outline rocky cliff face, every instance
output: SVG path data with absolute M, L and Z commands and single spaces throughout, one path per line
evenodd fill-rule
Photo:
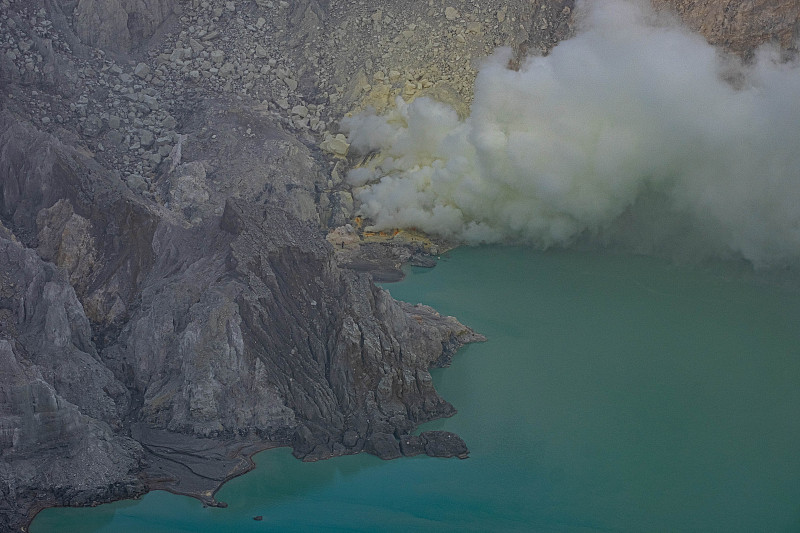
M 132 46 L 138 45 L 151 36 L 173 13 L 173 2 L 169 0 L 79 0 L 73 14 L 73 24 L 75 32 L 82 43 L 105 50 L 117 52 L 129 52 Z
M 7 526 L 21 523 L 30 504 L 79 503 L 131 495 L 146 489 L 135 474 L 147 469 L 150 450 L 127 437 L 133 423 L 190 437 L 170 444 L 173 454 L 198 447 L 196 439 L 292 445 L 298 458 L 316 459 L 368 449 L 387 457 L 399 451 L 400 439 L 421 422 L 455 412 L 432 388 L 428 368 L 437 358 L 478 337 L 452 318 L 438 316 L 432 309 L 402 305 L 374 286 L 367 275 L 339 269 L 318 225 L 309 223 L 305 201 L 291 203 L 279 192 L 265 200 L 228 198 L 220 215 L 213 216 L 215 193 L 175 210 L 142 200 L 123 187 L 117 177 L 84 155 L 6 113 L 2 118 L 0 154 L 4 227 L 3 252 L 3 355 L 12 371 L 4 374 L 3 455 L 10 483 L 4 490 Z M 204 173 L 178 169 L 163 183 L 168 195 L 182 178 L 192 177 L 184 192 L 211 188 Z M 284 179 L 300 171 L 313 181 L 317 174 L 288 156 Z M 282 156 L 297 141 L 284 140 L 285 145 L 264 162 L 277 174 Z M 55 476 L 51 461 L 65 453 L 75 461 L 60 463 Z M 85 481 L 67 476 L 77 469 L 89 476 Z M 302 144 L 287 152 L 301 154 Z M 369 446 L 379 438 L 385 447 Z
M 353 199 L 341 177 L 351 163 L 336 124 L 344 113 L 371 105 L 379 109 L 425 94 L 450 102 L 466 114 L 478 60 L 500 44 L 514 48 L 517 60 L 531 53 L 544 53 L 570 33 L 575 4 L 572 0 L 397 4 L 378 2 L 163 0 L 0 0 L 0 417 L 0 530 L 18 529 L 41 506 L 101 502 L 162 488 L 207 498 L 222 481 L 249 468 L 248 454 L 268 446 L 289 445 L 299 459 L 314 460 L 363 450 L 387 458 L 424 453 L 446 456 L 466 454 L 463 441 L 443 432 L 409 435 L 419 423 L 455 412 L 433 389 L 428 368 L 447 363 L 458 348 L 481 337 L 456 321 L 429 308 L 399 303 L 373 284 L 367 270 L 393 271 L 402 260 L 431 265 L 423 244 L 371 242 L 358 230 Z M 772 38 L 791 50 L 800 9 L 788 2 L 683 2 L 660 0 L 713 40 L 743 53 Z
M 719 45 L 743 55 L 750 55 L 755 47 L 772 42 L 785 50 L 796 51 L 797 40 L 800 35 L 800 8 L 796 2 L 788 0 L 724 1 L 704 0 L 652 0 L 655 6 L 676 11 L 689 26 L 702 34 L 713 44 Z
M 8 238 L 0 237 L 0 365 L 2 372 L 0 383 L 0 471 L 3 483 L 0 487 L 0 528 L 7 531 L 22 524 L 28 511 L 43 505 L 64 504 L 87 504 L 97 500 L 128 497 L 141 493 L 144 488 L 138 477 L 144 452 L 139 444 L 121 433 L 121 416 L 129 410 L 130 393 L 101 361 L 92 341 L 90 324 L 63 270 L 43 261 L 35 252 Z

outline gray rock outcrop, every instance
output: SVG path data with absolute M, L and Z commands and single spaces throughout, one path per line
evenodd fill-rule
M 41 260 L 34 251 L 4 237 L 0 237 L 0 410 L 0 508 L 0 529 L 7 531 L 24 523 L 28 513 L 44 506 L 89 504 L 93 501 L 129 497 L 139 494 L 145 489 L 138 477 L 144 455 L 139 443 L 119 433 L 121 417 L 129 408 L 130 394 L 99 359 L 92 340 L 89 322 L 63 270 Z
M 307 192 L 296 196 L 268 195 L 224 200 L 221 214 L 213 215 L 219 195 L 205 172 L 176 171 L 165 183 L 191 175 L 191 189 L 212 192 L 183 202 L 170 196 L 181 208 L 176 211 L 137 198 L 116 176 L 74 149 L 4 113 L 0 118 L 1 212 L 9 238 L 3 238 L 3 357 L 13 371 L 2 374 L 3 452 L 8 483 L 3 489 L 6 525 L 17 526 L 39 505 L 83 503 L 133 495 L 145 490 L 150 465 L 158 461 L 152 443 L 144 448 L 130 438 L 132 423 L 139 424 L 138 434 L 166 431 L 185 437 L 170 440 L 173 454 L 204 448 L 202 442 L 289 445 L 300 459 L 313 460 L 366 450 L 391 459 L 384 449 L 366 446 L 377 435 L 396 440 L 422 422 L 454 413 L 454 408 L 435 393 L 427 369 L 444 354 L 479 337 L 450 317 L 442 317 L 430 308 L 399 303 L 373 284 L 368 275 L 337 267 L 333 250 L 313 220 L 316 212 L 303 195 L 314 193 L 297 182 L 290 190 Z M 303 149 L 287 140 L 269 163 L 274 173 L 284 161 L 288 166 L 281 179 L 294 175 Z M 36 472 L 47 472 L 55 455 L 75 447 L 74 461 L 59 464 L 65 478 L 54 485 Z M 92 484 L 66 475 L 77 467 L 94 475 Z M 263 178 L 241 169 L 242 190 Z M 305 179 L 317 179 L 308 164 Z M 201 488 L 212 491 L 221 479 Z M 196 216 L 184 216 L 191 205 Z M 95 464 L 87 468 L 90 451 Z
M 128 52 L 132 47 L 140 44 L 154 33 L 157 28 L 172 14 L 174 2 L 170 0 L 79 0 L 75 9 L 73 23 L 76 33 L 84 44 L 117 52 Z

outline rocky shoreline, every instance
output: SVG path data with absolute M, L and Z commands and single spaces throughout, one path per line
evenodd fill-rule
M 444 457 L 466 457 L 466 444 L 450 432 L 411 433 L 421 423 L 456 413 L 433 389 L 428 368 L 447 365 L 460 346 L 484 337 L 428 307 L 397 302 L 372 281 L 400 279 L 404 263 L 433 267 L 436 255 L 450 246 L 409 230 L 370 234 L 344 175 L 370 155 L 352 153 L 337 124 L 344 115 L 372 106 L 381 112 L 398 98 L 434 97 L 467 114 L 478 61 L 500 45 L 514 50 L 510 67 L 529 54 L 544 54 L 573 31 L 576 7 L 573 0 L 494 1 L 477 4 L 434 1 L 388 6 L 381 2 L 234 0 L 0 0 L 0 368 L 0 531 L 24 530 L 38 510 L 53 505 L 88 505 L 137 496 L 157 488 L 194 496 L 210 506 L 221 483 L 252 468 L 251 455 L 269 447 L 291 446 L 296 458 L 314 460 L 365 451 L 387 459 L 424 453 Z M 691 2 L 659 0 L 654 3 L 672 9 L 712 41 L 747 56 L 759 44 L 775 39 L 791 56 L 800 12 L 792 2 Z

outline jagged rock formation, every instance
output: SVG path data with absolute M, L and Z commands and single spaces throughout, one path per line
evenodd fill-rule
M 743 55 L 748 55 L 758 46 L 768 43 L 775 43 L 785 50 L 796 51 L 797 40 L 800 35 L 800 8 L 794 0 L 721 1 L 709 0 L 651 0 L 655 6 L 675 10 L 690 27 L 704 35 L 712 44 L 719 45 Z
M 41 506 L 90 503 L 135 495 L 156 487 L 197 495 L 209 494 L 228 477 L 249 469 L 248 454 L 266 447 L 289 444 L 297 457 L 312 460 L 363 450 L 387 458 L 419 454 L 465 456 L 466 444 L 446 431 L 410 435 L 416 424 L 455 412 L 432 388 L 428 367 L 448 364 L 458 346 L 481 338 L 451 317 L 442 317 L 430 308 L 396 302 L 361 270 L 380 270 L 388 256 L 390 278 L 398 261 L 432 265 L 425 248 L 364 242 L 350 225 L 357 207 L 342 177 L 348 166 L 346 142 L 337 136 L 337 122 L 345 112 L 427 94 L 467 112 L 478 61 L 500 44 L 514 48 L 517 61 L 527 54 L 545 53 L 570 33 L 575 4 L 572 0 L 513 0 L 473 4 L 242 0 L 77 0 L 0 0 L 0 481 L 0 531 L 20 528 Z M 711 40 L 743 53 L 772 38 L 792 50 L 800 8 L 787 1 L 735 2 L 653 0 L 673 8 Z M 324 234 L 336 226 L 340 252 L 338 256 Z
M 63 504 L 80 505 L 94 501 L 128 497 L 141 493 L 145 489 L 138 477 L 144 455 L 140 444 L 120 432 L 122 415 L 129 409 L 130 393 L 99 359 L 92 340 L 89 322 L 63 270 L 41 260 L 34 251 L 4 237 L 0 237 L 0 382 L 0 479 L 0 528 L 6 531 L 23 523 L 26 513 L 43 505 Z
M 73 14 L 75 32 L 83 43 L 97 48 L 119 52 L 128 52 L 132 45 L 140 43 L 152 35 L 173 12 L 173 2 L 169 0 L 79 0 Z
M 46 493 L 39 504 L 84 502 L 129 495 L 145 488 L 133 475 L 146 455 L 126 434 L 130 421 L 195 437 L 292 445 L 298 458 L 315 459 L 360 451 L 376 436 L 406 435 L 419 423 L 455 412 L 433 389 L 427 369 L 441 356 L 478 337 L 454 319 L 442 317 L 429 308 L 401 304 L 373 285 L 367 275 L 340 269 L 321 231 L 302 218 L 304 201 L 278 206 L 271 201 L 227 199 L 223 214 L 187 224 L 184 210 L 174 211 L 140 201 L 113 175 L 80 153 L 4 114 L 0 122 L 0 166 L 3 170 L 2 216 L 20 243 L 5 238 L 4 277 L 5 355 L 16 370 L 8 375 L 3 452 L 14 481 L 4 494 L 14 525 L 36 494 Z M 93 477 L 94 487 L 79 483 L 50 486 L 46 450 L 52 447 L 81 447 L 118 466 Z M 27 420 L 40 417 L 37 405 L 55 421 L 40 427 Z M 17 472 L 24 454 L 33 473 L 24 478 Z M 85 444 L 104 432 L 105 450 Z M 31 405 L 20 399 L 30 389 Z M 196 212 L 205 213 L 203 202 L 196 202 Z M 69 280 L 74 278 L 82 306 Z

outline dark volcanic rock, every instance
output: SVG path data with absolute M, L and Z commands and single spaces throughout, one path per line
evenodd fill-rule
M 256 437 L 250 439 L 198 438 L 194 436 L 150 427 L 142 423 L 136 423 L 131 426 L 131 436 L 140 443 L 145 452 L 146 458 L 141 477 L 149 490 L 161 489 L 195 496 L 208 506 L 223 506 L 223 502 L 218 502 L 211 496 L 222 483 L 253 468 L 254 464 L 250 457 L 254 453 L 282 444 L 261 440 Z
M 404 435 L 399 438 L 400 451 L 403 455 L 410 457 L 425 453 L 425 442 L 420 436 L 410 435 Z
M 425 453 L 430 456 L 447 458 L 452 457 L 466 458 L 468 455 L 468 450 L 466 445 L 462 439 L 457 435 L 453 433 L 445 431 L 430 431 L 423 432 L 420 436 L 425 443 Z
M 419 436 L 409 435 L 405 435 L 399 438 L 400 450 L 404 456 L 414 456 L 424 453 L 433 457 L 441 457 L 445 458 L 456 457 L 463 459 L 468 457 L 469 451 L 464 441 L 457 435 L 453 433 L 445 431 L 429 431 L 421 433 Z
M 315 189 L 297 181 L 317 179 L 312 167 L 296 166 L 303 150 L 284 143 L 271 163 L 292 165 L 283 178 L 293 180 L 296 197 L 266 195 L 226 201 L 219 216 L 213 216 L 219 196 L 212 193 L 191 220 L 122 188 L 118 178 L 81 152 L 5 113 L 0 116 L 0 198 L 2 291 L 0 298 L 3 372 L 0 378 L 4 528 L 24 525 L 27 512 L 42 505 L 89 503 L 137 494 L 151 487 L 202 495 L 214 490 L 219 483 L 252 467 L 247 456 L 268 446 L 293 445 L 295 455 L 309 461 L 366 450 L 386 458 L 401 456 L 396 434 L 406 434 L 420 423 L 456 412 L 433 388 L 428 368 L 457 345 L 481 339 L 451 317 L 443 317 L 430 308 L 399 303 L 373 284 L 369 275 L 337 267 L 332 248 L 309 215 L 307 197 Z M 197 172 L 192 186 L 212 191 L 214 176 Z M 243 187 L 258 187 L 258 175 L 242 170 Z M 54 463 L 65 452 L 70 459 Z
M 366 442 L 365 449 L 367 452 L 375 455 L 383 459 L 394 459 L 402 456 L 397 439 L 393 435 L 385 433 L 373 433 Z

